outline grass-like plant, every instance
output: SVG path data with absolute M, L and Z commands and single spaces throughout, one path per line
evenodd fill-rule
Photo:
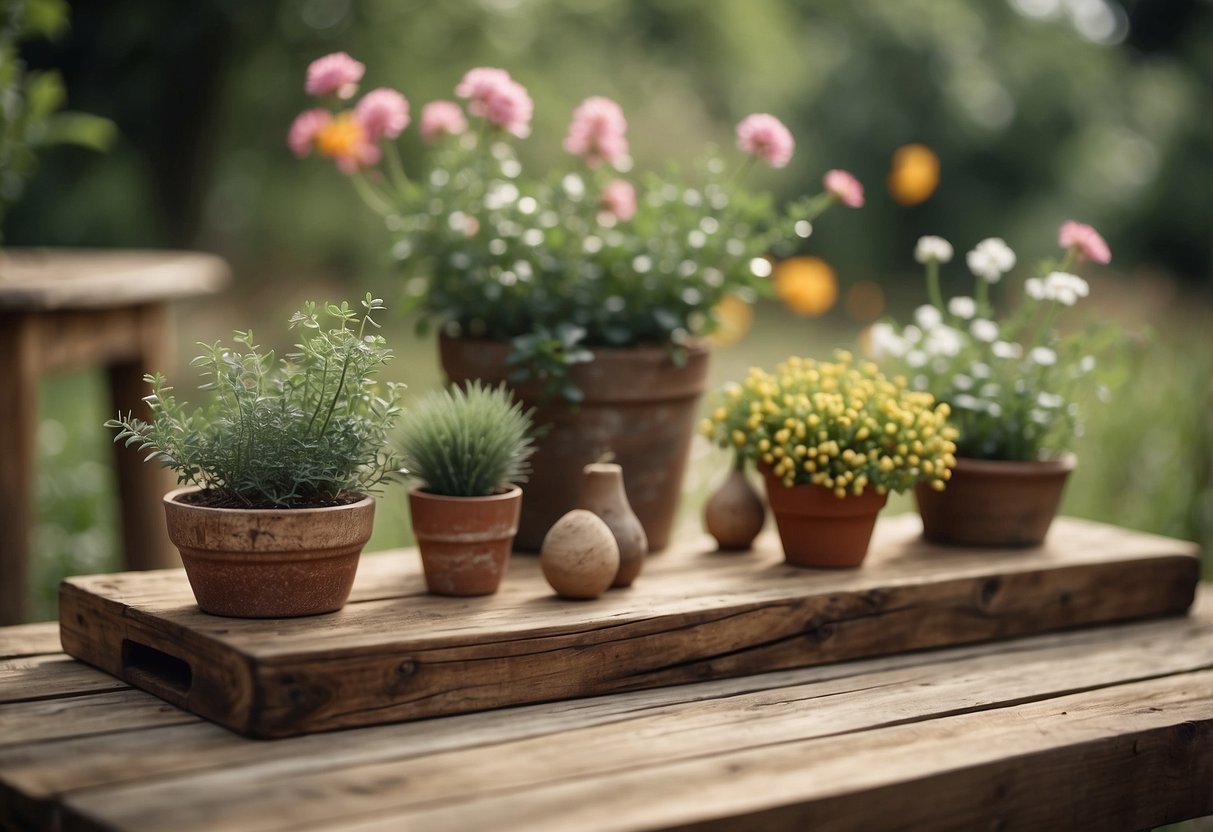
M 376 385 L 374 375 L 393 357 L 382 336 L 366 331 L 377 326 L 371 315 L 385 308 L 382 301 L 367 294 L 361 314 L 346 303 L 324 305 L 322 311 L 311 301 L 289 319 L 289 327 L 303 334 L 294 351 L 282 359 L 256 345 L 251 331 L 234 333 L 242 352 L 215 342 L 190 362 L 209 380 L 200 387 L 213 393 L 209 407 L 190 409 L 176 398 L 160 373 L 145 376 L 153 391 L 147 400 L 153 416 L 151 423 L 126 415 L 105 423 L 119 431 L 115 439 L 149 452 L 147 458 L 175 471 L 180 483 L 193 483 L 204 489 L 198 499 L 208 505 L 239 508 L 310 507 L 343 503 L 350 494 L 369 492 L 399 468 L 399 462 L 389 450 L 388 435 L 400 417 L 401 384 Z
M 505 387 L 490 388 L 474 380 L 464 388 L 454 387 L 430 392 L 411 408 L 403 421 L 401 447 L 406 472 L 421 483 L 426 491 L 437 495 L 455 497 L 478 497 L 492 495 L 511 483 L 525 482 L 530 470 L 529 460 L 534 450 L 530 434 L 532 423 L 530 412 L 526 412 Z

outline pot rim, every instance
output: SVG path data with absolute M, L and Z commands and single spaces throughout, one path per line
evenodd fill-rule
M 274 515 L 286 513 L 296 516 L 306 513 L 318 513 L 337 512 L 366 507 L 374 504 L 374 498 L 368 494 L 363 494 L 361 499 L 351 503 L 333 506 L 260 508 L 236 508 L 195 505 L 181 501 L 177 498 L 186 494 L 205 490 L 195 484 L 176 488 L 164 495 L 163 502 L 188 511 L 207 512 L 222 514 L 240 513 L 246 515 L 259 516 Z
M 973 473 L 991 473 L 1006 477 L 1037 477 L 1042 475 L 1058 473 L 1069 473 L 1076 469 L 1078 460 L 1076 454 L 1068 452 L 1056 457 L 1039 461 L 997 460 L 958 456 L 955 469 Z
M 441 495 L 425 490 L 422 486 L 416 485 L 410 488 L 409 493 L 410 498 L 417 498 L 434 502 L 471 503 L 507 502 L 522 495 L 523 491 L 519 485 L 511 483 L 508 487 L 496 494 L 478 497 L 464 497 Z
M 696 356 L 712 353 L 712 342 L 706 337 L 692 337 L 685 342 L 676 344 L 671 341 L 645 341 L 628 346 L 586 345 L 585 349 L 596 355 L 601 352 L 609 356 L 625 356 L 657 352 L 667 354 L 671 347 L 679 347 Z M 439 332 L 439 342 L 462 342 L 471 344 L 494 345 L 504 348 L 512 349 L 511 341 L 464 335 L 453 336 L 443 332 Z

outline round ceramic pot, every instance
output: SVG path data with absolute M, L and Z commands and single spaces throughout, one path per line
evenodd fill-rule
M 768 470 L 763 470 L 767 499 L 775 519 L 787 563 L 801 567 L 832 568 L 854 568 L 861 565 L 866 556 L 879 512 L 887 503 L 887 495 L 880 495 L 869 489 L 859 496 L 837 497 L 832 490 L 818 485 L 798 485 L 788 488 Z
M 914 490 L 923 523 L 925 540 L 940 544 L 992 547 L 1032 547 L 1042 543 L 1059 508 L 1066 481 L 1076 466 L 1076 456 L 1068 454 L 1056 459 L 1038 462 L 1023 462 L 959 458 L 945 490 L 940 492 L 921 484 Z
M 710 350 L 703 342 L 687 347 L 686 362 L 676 365 L 667 346 L 646 346 L 619 349 L 593 348 L 593 360 L 570 368 L 570 380 L 584 392 L 585 400 L 575 407 L 560 401 L 545 401 L 541 382 L 514 384 L 507 381 L 513 368 L 506 363 L 513 347 L 507 343 L 472 339 L 442 337 L 439 342 L 442 367 L 451 382 L 458 384 L 477 378 L 490 384 L 507 382 L 528 408 L 535 407 L 535 426 L 547 430 L 536 442 L 517 539 L 517 548 L 537 552 L 548 529 L 562 516 L 578 506 L 579 490 L 571 485 L 581 479 L 584 466 L 601 460 L 609 452 L 622 468 L 629 500 L 645 532 L 650 552 L 668 546 L 695 424 L 697 404 L 706 384 Z
M 275 509 L 235 509 L 206 507 L 180 501 L 182 496 L 199 490 L 192 486 L 174 490 L 164 497 L 168 535 L 179 551 L 197 603 L 204 612 L 223 616 L 247 618 L 287 618 L 331 612 L 344 607 L 350 593 L 362 549 L 371 536 L 375 502 L 368 495 L 346 505 L 317 508 Z
M 735 465 L 721 486 L 711 496 L 704 507 L 704 526 L 716 541 L 721 551 L 748 551 L 765 524 L 766 508 L 761 497 L 750 483 L 743 466 Z
M 420 488 L 413 488 L 408 495 L 413 529 L 420 553 L 427 587 L 431 593 L 450 596 L 477 596 L 493 594 L 497 591 L 504 576 L 518 526 L 523 492 L 518 486 L 511 486 L 502 493 L 485 497 L 449 497 L 429 493 Z

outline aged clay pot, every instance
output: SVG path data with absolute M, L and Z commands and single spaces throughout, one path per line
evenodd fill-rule
M 879 512 L 887 502 L 887 495 L 879 495 L 869 488 L 863 495 L 838 498 L 832 490 L 818 485 L 797 485 L 789 488 L 768 471 L 763 471 L 768 501 L 774 515 L 787 563 L 795 566 L 825 568 L 853 568 L 861 565 L 866 556 Z
M 538 439 L 532 462 L 533 471 L 524 486 L 526 496 L 517 539 L 518 548 L 537 552 L 547 531 L 561 516 L 576 507 L 582 469 L 610 452 L 623 469 L 627 494 L 646 534 L 650 551 L 660 551 L 669 543 L 695 423 L 697 403 L 705 387 L 710 351 L 705 343 L 687 347 L 686 363 L 678 367 L 665 346 L 643 346 L 623 349 L 593 348 L 594 361 L 571 367 L 570 378 L 585 394 L 585 400 L 574 408 L 561 401 L 543 401 L 542 383 L 510 384 L 527 407 L 536 407 L 535 425 L 548 431 Z M 440 339 L 441 364 L 451 382 L 459 384 L 475 378 L 493 385 L 507 380 L 512 369 L 506 363 L 512 347 L 506 342 L 444 337 Z
M 246 618 L 288 618 L 330 612 L 343 608 L 352 587 L 360 553 L 371 536 L 375 502 L 368 495 L 348 505 L 318 508 L 276 509 L 233 509 L 198 506 L 179 501 L 180 496 L 199 490 L 192 486 L 174 490 L 163 497 L 169 537 L 179 551 L 199 608 L 210 614 Z
M 1024 462 L 959 458 L 945 490 L 939 493 L 921 484 L 914 490 L 924 527 L 924 538 L 931 542 L 956 545 L 1002 547 L 1027 547 L 1041 545 L 1058 510 L 1065 484 L 1077 461 L 1074 455 L 1068 454 L 1056 459 L 1038 462 Z
M 642 569 L 648 550 L 648 544 L 644 529 L 630 506 L 625 490 L 621 465 L 612 463 L 597 463 L 585 466 L 579 508 L 590 511 L 605 522 L 617 542 L 620 555 L 620 565 L 610 586 L 627 587 L 631 585 Z
M 518 486 L 511 486 L 501 493 L 484 497 L 449 497 L 429 493 L 420 488 L 413 488 L 408 495 L 413 529 L 420 552 L 427 586 L 430 593 L 452 596 L 477 596 L 493 594 L 497 591 L 506 571 L 515 535 L 518 528 L 523 493 Z
M 766 516 L 765 506 L 761 497 L 750 483 L 743 464 L 735 465 L 723 484 L 711 495 L 704 508 L 704 523 L 707 530 L 716 540 L 721 551 L 748 551 L 764 525 Z

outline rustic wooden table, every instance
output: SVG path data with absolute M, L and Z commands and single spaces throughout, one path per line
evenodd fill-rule
M 1213 590 L 1204 587 L 1190 615 L 715 681 L 270 741 L 245 739 L 61 654 L 57 625 L 48 623 L 0 629 L 0 828 L 133 830 L 414 829 L 524 830 L 717 828 L 724 829 L 1142 829 L 1213 812 Z
M 5 506 L 5 519 L 0 525 L 0 625 L 25 620 L 34 508 L 34 435 L 36 431 L 38 381 L 42 375 L 61 370 L 98 367 L 107 371 L 113 410 L 141 410 L 147 390 L 142 378 L 145 372 L 165 368 L 171 357 L 168 310 L 172 300 L 214 292 L 229 279 L 228 265 L 216 255 L 190 252 L 111 250 L 8 249 L 0 252 L 0 505 Z M 131 569 L 166 567 L 180 562 L 165 533 L 159 501 L 175 480 L 165 470 L 143 463 L 139 454 L 120 448 L 116 457 L 122 520 L 124 563 Z

